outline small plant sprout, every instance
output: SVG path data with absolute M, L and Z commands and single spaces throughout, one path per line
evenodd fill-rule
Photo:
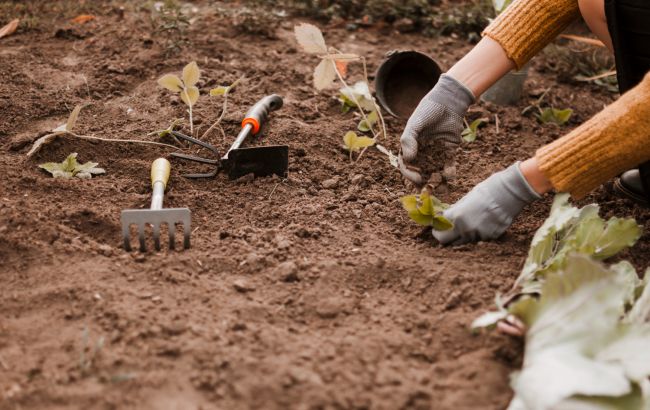
M 182 75 L 182 79 L 173 74 L 166 74 L 157 81 L 159 85 L 175 93 L 179 93 L 181 99 L 188 107 L 190 127 L 190 133 L 194 135 L 193 126 L 193 116 L 192 109 L 198 100 L 200 95 L 199 89 L 196 86 L 200 78 L 200 71 L 197 63 L 193 61 L 188 64 L 183 68 Z
M 363 136 L 359 137 L 354 131 L 350 131 L 343 136 L 344 148 L 349 151 L 350 160 L 352 163 L 352 157 L 353 153 L 371 146 L 375 145 L 375 139 Z M 358 161 L 363 153 L 363 151 L 356 160 Z
M 573 113 L 573 109 L 558 109 L 551 107 L 546 107 L 548 108 L 541 109 L 539 114 L 535 115 L 538 120 L 543 124 L 555 124 L 560 126 L 566 124 L 570 119 Z
M 55 178 L 59 178 L 70 179 L 74 177 L 82 179 L 90 179 L 94 175 L 105 173 L 105 169 L 97 167 L 98 163 L 92 162 L 87 162 L 84 164 L 77 163 L 77 153 L 71 153 L 65 160 L 60 163 L 54 162 L 44 163 L 39 165 L 39 168 L 43 169 L 51 174 Z
M 413 195 L 405 196 L 400 199 L 404 209 L 408 212 L 409 217 L 415 222 L 422 226 L 429 227 L 437 231 L 445 231 L 453 228 L 453 223 L 443 216 L 443 211 L 450 206 L 442 202 L 424 189 L 420 195 Z
M 471 142 L 475 141 L 478 135 L 478 129 L 485 123 L 490 120 L 486 118 L 481 118 L 474 120 L 470 125 L 464 119 L 466 127 L 461 134 L 463 139 L 467 142 Z
M 379 107 L 370 93 L 368 85 L 368 73 L 365 58 L 355 54 L 345 54 L 333 47 L 327 47 L 323 35 L 319 28 L 311 24 L 301 23 L 294 28 L 296 40 L 306 53 L 317 55 L 321 60 L 314 72 L 314 85 L 319 91 L 330 87 L 337 78 L 343 86 L 339 98 L 342 102 L 344 113 L 353 108 L 357 108 L 362 118 L 357 128 L 363 132 L 371 132 L 375 141 L 381 135 L 387 137 L 386 127 Z M 364 80 L 357 83 L 352 87 L 348 85 L 345 79 L 349 62 L 361 62 L 363 67 Z M 353 140 L 352 135 L 357 135 L 354 133 L 348 133 L 344 136 L 344 140 Z M 373 126 L 377 123 L 380 125 L 380 133 L 376 132 Z M 369 146 L 375 143 L 366 142 Z
M 565 125 L 570 119 L 573 113 L 573 109 L 557 109 L 551 106 L 542 108 L 543 101 L 550 90 L 549 88 L 534 102 L 522 111 L 522 115 L 525 115 L 532 110 L 538 111 L 535 116 L 541 124 L 554 124 L 560 126 Z
M 228 86 L 219 86 L 215 88 L 211 89 L 209 93 L 211 97 L 223 96 L 223 103 L 221 113 L 217 120 L 203 133 L 202 138 L 204 140 L 211 131 L 218 126 L 225 140 L 225 133 L 223 129 L 220 124 L 224 117 L 227 111 L 228 103 L 228 98 L 230 93 L 245 77 L 241 77 Z

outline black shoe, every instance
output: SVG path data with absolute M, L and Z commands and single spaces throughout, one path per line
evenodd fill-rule
M 624 172 L 614 183 L 614 191 L 620 196 L 632 200 L 637 203 L 647 207 L 649 204 L 648 197 L 644 188 L 640 173 L 638 169 L 635 169 Z

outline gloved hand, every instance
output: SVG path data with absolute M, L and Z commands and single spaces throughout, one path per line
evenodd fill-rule
M 425 143 L 440 142 L 446 152 L 454 151 L 460 143 L 462 132 L 464 128 L 463 120 L 468 108 L 475 100 L 473 93 L 461 83 L 449 75 L 443 74 L 435 86 L 421 101 L 409 119 L 401 137 L 401 153 L 399 159 L 400 169 L 403 175 L 417 185 L 421 185 L 427 182 L 429 175 L 422 175 L 421 169 L 414 164 L 436 160 L 433 158 L 426 158 L 427 153 L 417 149 Z
M 496 173 L 477 185 L 459 201 L 444 212 L 444 216 L 454 223 L 454 229 L 447 231 L 433 231 L 433 236 L 443 245 L 464 243 L 498 238 L 510 226 L 514 219 L 526 205 L 541 198 L 528 183 L 520 169 L 520 161 L 505 170 Z

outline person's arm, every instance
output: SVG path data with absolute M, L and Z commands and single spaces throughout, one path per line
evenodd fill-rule
M 576 199 L 580 199 L 607 180 L 650 159 L 650 73 L 640 83 L 591 119 L 563 137 L 539 149 L 534 158 L 540 171 L 558 192 L 568 192 Z
M 483 31 L 483 36 L 490 38 L 500 44 L 509 58 L 515 62 L 517 68 L 521 68 L 534 56 L 561 33 L 570 23 L 580 16 L 580 10 L 577 0 L 516 0 Z
M 588 121 L 565 136 L 539 149 L 534 157 L 494 174 L 476 186 L 458 202 L 444 212 L 445 217 L 455 222 L 451 231 L 440 232 L 434 231 L 433 235 L 443 244 L 455 244 L 481 240 L 495 239 L 503 233 L 525 206 L 553 189 L 558 192 L 568 192 L 576 199 L 580 199 L 607 180 L 650 159 L 650 72 L 638 85 Z

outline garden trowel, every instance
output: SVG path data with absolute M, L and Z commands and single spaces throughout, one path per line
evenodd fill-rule
M 190 178 L 208 178 L 213 177 L 221 170 L 226 170 L 230 179 L 235 179 L 252 173 L 257 177 L 277 175 L 285 178 L 288 168 L 288 146 L 282 145 L 240 148 L 244 141 L 251 135 L 260 135 L 266 123 L 270 113 L 282 107 L 283 101 L 279 95 L 271 95 L 262 98 L 248 111 L 242 123 L 242 128 L 232 145 L 223 157 L 219 159 L 210 159 L 179 153 L 171 153 L 173 157 L 217 166 L 212 172 L 206 173 L 188 174 L 183 176 Z M 172 130 L 173 135 L 179 138 L 206 148 L 218 156 L 218 150 L 212 145 L 181 133 Z

